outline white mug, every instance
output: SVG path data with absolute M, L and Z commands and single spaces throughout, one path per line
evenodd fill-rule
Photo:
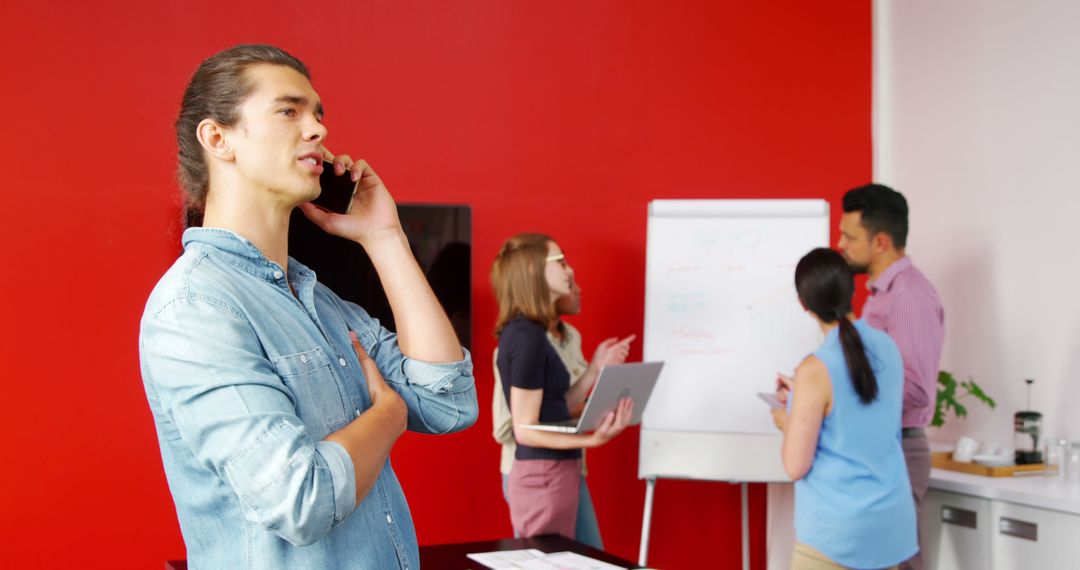
M 957 442 L 952 455 L 954 461 L 967 463 L 972 461 L 972 458 L 979 446 L 978 442 L 972 438 L 968 437 L 961 437 Z

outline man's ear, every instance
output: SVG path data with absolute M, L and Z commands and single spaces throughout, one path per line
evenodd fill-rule
M 225 129 L 214 120 L 207 118 L 200 122 L 197 128 L 197 138 L 204 149 L 211 155 L 219 159 L 226 161 L 232 161 L 234 158 L 234 152 L 227 139 Z
M 888 251 L 893 248 L 893 241 L 891 237 L 887 232 L 879 231 L 871 238 L 871 251 L 876 254 L 881 254 Z

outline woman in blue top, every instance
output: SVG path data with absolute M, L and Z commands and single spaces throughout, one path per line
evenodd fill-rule
M 801 304 L 819 324 L 826 340 L 796 368 L 788 409 L 772 410 L 777 427 L 783 432 L 782 459 L 788 475 L 795 481 L 795 517 L 796 545 L 791 568 L 882 568 L 895 566 L 918 552 L 915 513 L 901 442 L 901 419 L 903 366 L 899 350 L 888 335 L 860 321 L 852 322 L 853 274 L 840 254 L 820 247 L 805 255 L 796 266 L 795 283 Z M 788 381 L 784 378 L 778 396 L 787 400 Z

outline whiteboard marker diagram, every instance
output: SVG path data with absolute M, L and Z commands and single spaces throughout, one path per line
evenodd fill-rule
M 793 281 L 795 264 L 804 254 L 822 242 L 822 220 L 808 217 L 698 218 L 686 217 L 650 218 L 647 269 L 645 360 L 665 360 L 666 366 L 644 417 L 645 426 L 656 429 L 742 433 L 776 433 L 770 416 L 754 395 L 760 391 L 772 391 L 777 371 L 789 373 L 820 341 L 820 332 L 798 303 Z

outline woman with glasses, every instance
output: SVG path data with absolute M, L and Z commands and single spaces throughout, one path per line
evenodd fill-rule
M 530 430 L 523 425 L 571 420 L 571 410 L 580 410 L 598 375 L 600 363 L 573 385 L 567 368 L 548 339 L 548 332 L 557 328 L 556 301 L 572 293 L 573 273 L 558 245 L 549 237 L 539 234 L 521 234 L 506 240 L 496 258 L 491 275 L 499 309 L 495 332 L 499 339 L 496 366 L 502 381 L 503 394 L 509 406 L 517 446 L 507 484 L 507 497 L 515 534 L 526 537 L 552 533 L 574 538 L 581 477 L 581 449 L 601 446 L 623 431 L 631 418 L 632 401 L 625 398 L 592 434 L 570 434 Z M 629 338 L 617 343 L 613 353 L 624 361 Z
M 795 482 L 795 520 L 796 542 L 792 569 L 867 568 L 894 567 L 918 551 L 914 505 L 900 438 L 903 379 L 903 365 L 898 348 L 888 335 L 860 321 L 852 322 L 853 274 L 841 255 L 829 249 L 818 248 L 805 255 L 796 266 L 795 283 L 800 302 L 826 335 L 823 344 L 800 364 L 789 387 L 785 378 L 777 392 L 789 409 L 773 409 L 774 422 L 783 433 L 782 458 L 786 471 Z

